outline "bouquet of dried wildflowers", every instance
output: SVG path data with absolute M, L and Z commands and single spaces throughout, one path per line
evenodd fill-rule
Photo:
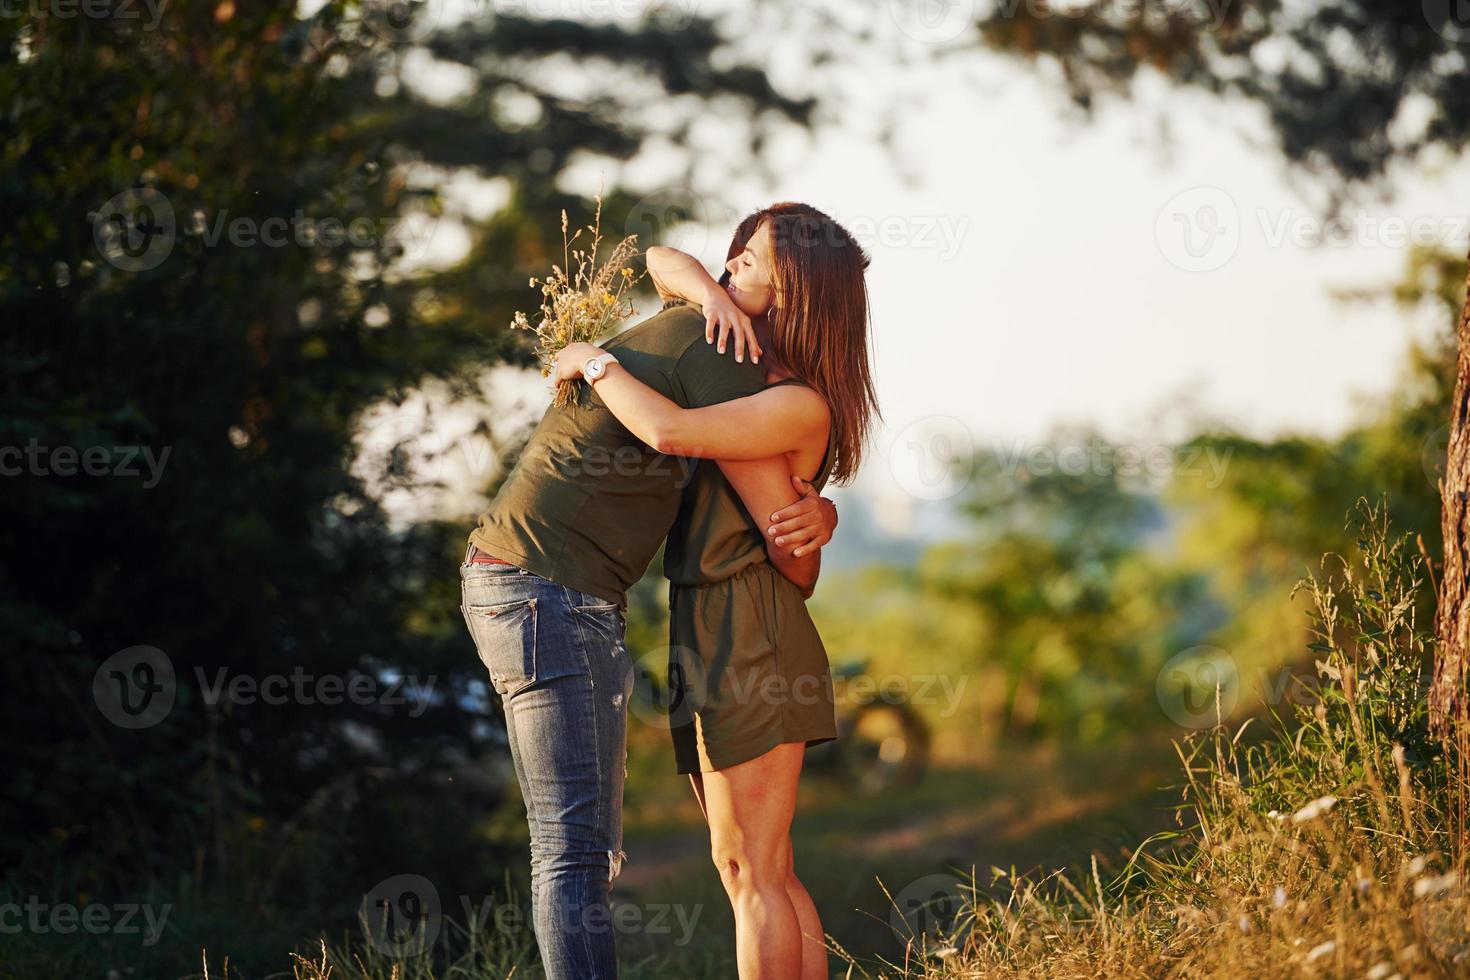
M 640 279 L 626 263 L 638 254 L 636 234 L 625 238 L 615 246 L 605 260 L 599 263 L 601 200 L 599 196 L 594 222 L 568 236 L 568 214 L 562 210 L 563 264 L 553 265 L 551 275 L 545 279 L 530 278 L 530 286 L 542 288 L 541 318 L 534 326 L 524 313 L 516 312 L 511 327 L 535 332 L 537 340 L 534 350 L 540 360 L 543 377 L 552 374 L 557 354 L 572 342 L 594 343 L 635 312 L 631 301 L 624 296 Z M 559 382 L 553 404 L 566 407 L 576 399 L 578 381 Z M 585 231 L 590 233 L 590 246 L 582 250 L 573 247 Z

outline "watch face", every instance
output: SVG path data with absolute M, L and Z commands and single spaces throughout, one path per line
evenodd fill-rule
M 590 380 L 595 380 L 601 377 L 606 367 L 599 357 L 589 358 L 584 365 L 584 375 Z

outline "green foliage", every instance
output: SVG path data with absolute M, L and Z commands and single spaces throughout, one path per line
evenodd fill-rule
M 1401 283 L 1344 297 L 1357 302 L 1392 302 L 1439 325 L 1426 341 L 1412 343 L 1400 384 L 1392 395 L 1364 407 L 1362 422 L 1337 439 L 1288 435 L 1264 442 L 1230 432 L 1206 432 L 1171 447 L 1117 446 L 1088 431 L 1065 433 L 1029 452 L 997 451 L 972 461 L 966 538 L 932 547 L 911 573 L 869 568 L 818 605 L 818 622 L 834 654 L 871 656 L 875 673 L 913 677 L 922 672 L 967 679 L 962 711 L 943 714 L 923 705 L 947 750 L 965 754 L 987 750 L 1008 736 L 1092 740 L 1169 721 L 1156 698 L 1156 680 L 1170 658 L 1199 646 L 1216 647 L 1235 669 L 1233 717 L 1244 717 L 1298 696 L 1291 679 L 1307 640 L 1299 606 L 1282 598 L 1319 555 L 1335 546 L 1357 498 L 1386 495 L 1405 524 L 1421 530 L 1425 552 L 1439 553 L 1438 495 L 1455 361 L 1453 330 L 1463 298 L 1464 259 L 1422 249 L 1410 254 Z M 1168 448 L 1168 473 L 1133 464 L 1157 448 Z M 1421 620 L 1432 610 L 1433 594 L 1417 592 Z
M 1089 4 L 1060 14 L 1052 5 L 1014 2 L 998 3 L 979 20 L 979 39 L 985 47 L 1023 59 L 1058 63 L 1057 73 L 1074 105 L 1089 112 L 1103 95 L 1128 95 L 1138 73 L 1152 70 L 1178 86 L 1248 99 L 1265 110 L 1284 158 L 1320 176 L 1337 180 L 1336 194 L 1355 183 L 1385 177 L 1394 163 L 1410 162 L 1432 149 L 1457 154 L 1470 138 L 1470 116 L 1462 48 L 1467 36 L 1450 3 L 1402 3 L 1397 0 L 1348 0 L 1290 5 L 1279 0 L 1244 0 L 1232 3 L 1195 3 L 1164 9 L 1133 5 Z M 1401 126 L 1405 116 L 1424 112 L 1423 125 Z
M 151 25 L 137 4 L 90 5 L 63 18 L 36 4 L 0 19 L 0 205 L 0 445 L 23 472 L 0 479 L 7 519 L 0 530 L 0 623 L 11 655 L 5 658 L 0 861 L 19 893 L 74 891 L 105 901 L 187 893 L 196 906 L 228 893 L 240 915 L 177 940 L 197 947 L 290 924 L 352 929 L 356 902 L 375 881 L 408 868 L 459 894 L 496 875 L 504 844 L 484 837 L 483 820 L 505 793 L 489 775 L 505 752 L 481 668 L 459 620 L 456 577 L 468 523 L 393 526 L 378 501 L 381 488 L 416 489 L 401 470 L 416 433 L 396 432 L 384 473 L 354 468 L 369 408 L 397 405 L 428 382 L 465 395 L 489 364 L 528 357 L 503 328 L 552 254 L 560 208 L 587 215 L 587 202 L 556 189 L 558 176 L 580 155 L 627 159 L 648 135 L 632 118 L 633 95 L 571 100 L 546 83 L 567 51 L 623 74 L 640 100 L 676 92 L 692 117 L 708 98 L 725 98 L 766 122 L 804 123 L 811 106 L 783 97 L 739 59 L 714 60 L 722 40 L 709 22 L 585 26 L 502 13 L 404 45 L 375 18 L 385 5 L 332 2 L 303 17 L 296 3 L 179 1 Z M 94 678 L 110 655 L 145 644 L 172 663 L 177 700 L 161 722 L 134 732 L 108 722 L 93 695 Z M 464 263 L 442 270 L 405 251 L 409 231 L 460 222 L 473 242 Z M 485 221 L 473 221 L 440 186 L 458 172 L 503 182 L 509 202 Z M 337 694 L 215 699 L 210 690 L 220 677 L 259 683 L 298 676 L 335 682 Z M 96 450 L 115 463 L 142 446 L 161 462 L 156 477 L 68 470 L 64 452 Z M 412 69 L 415 50 L 470 83 L 449 96 Z M 607 190 L 607 215 L 626 225 L 633 203 L 628 190 Z M 416 680 L 426 696 L 392 704 L 399 678 Z M 362 702 L 341 696 L 344 685 L 364 682 L 375 695 Z
M 1426 581 L 1424 561 L 1408 536 L 1391 532 L 1385 508 L 1363 506 L 1354 558 L 1325 557 L 1322 573 L 1301 583 L 1312 600 L 1312 649 L 1318 652 L 1316 697 L 1278 720 L 1269 738 L 1254 744 L 1224 726 L 1188 736 L 1179 747 L 1185 770 L 1179 832 L 1157 835 L 1141 845 L 1121 873 L 1104 882 L 1097 868 L 1033 878 L 994 869 L 989 883 L 974 882 L 966 907 L 939 940 L 916 947 L 912 962 L 861 975 L 885 977 L 1044 976 L 1249 976 L 1301 971 L 1339 975 L 1461 975 L 1470 957 L 1464 926 L 1470 907 L 1463 884 L 1468 855 L 1452 817 L 1469 792 L 1455 757 L 1466 745 L 1437 743 L 1427 735 L 1422 681 L 1432 635 L 1416 612 Z

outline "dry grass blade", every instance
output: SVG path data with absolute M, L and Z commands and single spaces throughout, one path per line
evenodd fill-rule
M 628 294 L 642 277 L 627 264 L 639 254 L 636 235 L 630 235 L 618 242 L 605 257 L 599 260 L 602 242 L 600 226 L 602 203 L 599 195 L 593 222 L 568 236 L 569 220 L 566 211 L 562 211 L 563 263 L 553 265 L 549 278 L 529 280 L 532 287 L 539 286 L 542 296 L 538 320 L 533 324 L 527 315 L 517 311 L 510 326 L 533 332 L 537 338 L 534 350 L 540 362 L 543 376 L 551 375 L 557 355 L 572 343 L 596 343 L 635 313 Z M 564 407 L 576 400 L 578 382 L 560 382 L 553 404 Z M 585 231 L 591 235 L 588 248 L 573 248 Z

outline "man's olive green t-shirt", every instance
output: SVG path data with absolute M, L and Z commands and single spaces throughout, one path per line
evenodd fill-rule
M 550 580 L 625 606 L 627 590 L 643 575 L 674 521 L 683 488 L 689 483 L 695 460 L 655 453 L 612 415 L 594 387 L 571 406 L 549 408 L 470 539 L 477 548 Z M 764 388 L 764 369 L 748 361 L 738 362 L 705 341 L 705 318 L 697 306 L 671 302 L 659 313 L 603 344 L 632 376 L 687 409 L 752 395 Z

